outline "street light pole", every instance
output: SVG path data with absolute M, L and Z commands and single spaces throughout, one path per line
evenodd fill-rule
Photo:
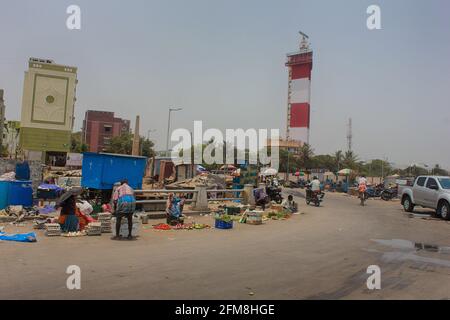
M 166 150 L 166 156 L 168 156 L 169 150 L 169 139 L 170 131 L 171 117 L 171 113 L 172 111 L 177 112 L 175 111 L 180 111 L 183 109 L 181 108 L 169 108 L 168 122 L 167 133 Z

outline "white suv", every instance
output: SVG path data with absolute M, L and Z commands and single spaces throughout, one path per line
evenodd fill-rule
M 419 206 L 427 208 L 431 208 L 436 210 L 437 215 L 446 220 L 450 220 L 450 177 L 442 176 L 418 176 L 415 181 L 413 187 L 405 187 L 402 191 L 401 198 L 401 202 L 405 211 L 412 212 L 415 206 Z

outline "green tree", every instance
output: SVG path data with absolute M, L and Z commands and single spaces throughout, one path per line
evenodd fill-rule
M 280 166 L 279 171 L 282 172 L 287 172 L 287 166 L 289 161 L 289 172 L 291 173 L 297 170 L 297 169 L 301 169 L 304 167 L 303 166 L 299 157 L 295 156 L 291 153 L 289 152 L 285 149 L 279 149 L 279 160 Z M 289 160 L 288 162 L 288 158 L 289 156 Z
M 147 157 L 154 157 L 156 153 L 155 154 L 154 148 L 154 144 L 151 140 L 141 137 L 140 140 L 141 151 L 141 155 Z
M 106 148 L 105 152 L 112 153 L 130 155 L 132 154 L 133 140 L 134 134 L 126 132 L 118 136 L 111 138 L 109 143 Z M 140 154 L 147 157 L 152 157 L 156 154 L 153 148 L 154 147 L 154 143 L 148 139 L 140 137 Z
M 412 165 L 403 170 L 400 170 L 400 174 L 406 176 L 414 176 L 423 175 L 427 175 L 429 174 L 429 170 L 426 170 L 428 169 L 416 165 Z
M 363 170 L 366 175 L 375 176 L 387 176 L 393 173 L 393 169 L 390 163 L 387 161 L 379 159 L 374 159 L 369 162 L 364 164 L 363 169 Z
M 434 175 L 441 176 L 448 176 L 449 174 L 450 173 L 446 170 L 441 168 L 439 164 L 436 164 L 432 170 L 432 172 Z
M 336 162 L 334 156 L 330 155 L 316 155 L 311 158 L 310 162 L 311 168 L 324 169 L 326 169 L 335 172 Z
M 82 142 L 82 133 L 80 132 L 76 132 L 71 134 L 71 142 L 70 151 L 76 153 L 82 153 L 88 151 L 88 146 Z
M 353 153 L 354 152 L 350 150 L 346 152 L 345 153 L 342 163 L 345 168 L 348 168 L 354 170 L 358 168 L 358 157 Z
M 309 144 L 305 143 L 300 148 L 300 162 L 301 166 L 306 168 L 310 168 L 312 164 L 310 160 L 314 155 L 314 151 Z

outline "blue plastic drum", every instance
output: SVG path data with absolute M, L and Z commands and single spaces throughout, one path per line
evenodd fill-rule
M 5 209 L 8 205 L 9 186 L 9 181 L 0 181 L 0 210 Z
M 21 205 L 27 207 L 33 207 L 33 196 L 32 181 L 9 181 L 9 188 L 8 205 Z

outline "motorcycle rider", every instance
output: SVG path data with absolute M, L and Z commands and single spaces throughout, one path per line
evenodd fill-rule
M 320 193 L 321 189 L 320 184 L 321 184 L 317 176 L 314 176 L 313 179 L 310 184 L 311 186 L 311 191 L 314 193 Z
M 308 191 L 309 193 L 309 198 L 313 199 L 316 195 L 318 197 L 321 191 L 320 182 L 317 176 L 314 176 L 312 181 L 307 184 L 308 189 L 307 192 L 307 198 L 308 196 Z
M 361 176 L 358 181 L 358 189 L 359 197 L 361 202 L 360 203 L 361 207 L 362 206 L 366 205 L 364 204 L 366 195 L 367 187 L 367 180 L 365 176 L 366 175 L 361 175 Z

